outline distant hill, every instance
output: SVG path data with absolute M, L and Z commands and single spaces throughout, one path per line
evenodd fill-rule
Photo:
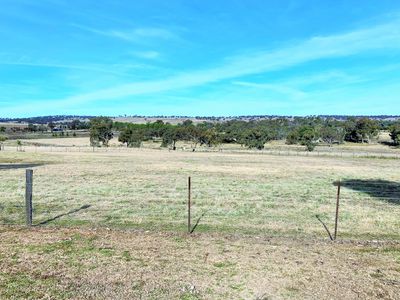
M 124 115 L 126 116 L 110 117 L 115 121 L 123 122 L 140 123 L 153 122 L 157 120 L 162 120 L 174 124 L 189 119 L 196 123 L 205 121 L 212 122 L 222 122 L 232 120 L 243 120 L 247 121 L 256 120 L 282 118 L 287 118 L 292 119 L 297 117 L 295 116 L 263 115 L 253 115 L 231 116 L 166 116 L 162 115 L 156 116 L 146 116 L 134 115 L 130 116 Z M 69 122 L 76 119 L 83 121 L 87 121 L 96 116 L 62 115 L 52 115 L 50 116 L 44 116 L 20 118 L 0 118 L 0 123 L 20 123 L 47 124 L 51 122 L 58 123 Z M 350 117 L 354 117 L 358 118 L 363 117 L 367 117 L 371 119 L 392 121 L 400 119 L 400 115 L 366 115 L 360 116 L 332 115 L 313 115 L 312 117 L 331 118 L 339 120 L 345 120 Z
M 52 116 L 40 116 L 36 117 L 18 118 L 0 118 L 0 122 L 5 123 L 5 122 L 20 123 L 24 123 L 43 124 L 47 124 L 51 122 L 55 123 L 60 122 L 66 122 L 71 121 L 77 119 L 84 121 L 82 120 L 90 120 L 88 119 L 95 117 L 93 116 L 86 116 L 66 115 L 56 115 Z

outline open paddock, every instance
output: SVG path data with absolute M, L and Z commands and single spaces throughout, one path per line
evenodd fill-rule
M 57 147 L 57 152 L 50 148 L 26 146 L 23 153 L 11 148 L 0 153 L 0 208 L 0 269 L 0 298 L 43 299 L 278 299 L 286 298 L 341 299 L 368 298 L 396 299 L 400 288 L 400 160 L 393 159 L 255 154 L 251 153 L 174 151 L 149 149 L 97 149 L 93 151 L 71 151 L 74 147 Z M 33 228 L 26 229 L 24 200 L 26 168 L 33 168 Z M 332 243 L 316 215 L 333 231 L 337 187 L 335 183 L 339 178 L 342 183 L 338 240 Z M 192 177 L 192 226 L 197 225 L 192 235 L 187 235 L 187 177 Z
M 128 151 L 66 152 L 61 148 L 60 152 L 2 152 L 0 159 L 3 163 L 0 167 L 0 195 L 1 199 L 0 222 L 10 224 L 24 224 L 24 169 L 31 164 L 34 170 L 34 222 L 41 223 L 60 215 L 67 214 L 52 221 L 48 225 L 67 225 L 110 226 L 182 231 L 186 224 L 187 177 L 192 176 L 193 220 L 201 217 L 197 231 L 214 231 L 294 235 L 325 236 L 325 231 L 314 215 L 319 215 L 321 219 L 331 225 L 334 215 L 336 196 L 335 182 L 341 178 L 343 182 L 340 212 L 340 236 L 352 238 L 400 238 L 399 204 L 400 178 L 399 160 L 393 159 L 281 156 L 273 155 L 257 155 L 245 153 L 219 153 L 187 152 L 144 149 L 132 149 Z M 18 168 L 9 162 L 28 164 Z

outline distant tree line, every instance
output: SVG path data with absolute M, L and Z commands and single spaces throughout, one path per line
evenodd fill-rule
M 176 115 L 168 116 L 164 115 L 154 116 L 131 115 L 129 116 L 125 115 L 120 117 L 144 118 L 157 119 L 190 119 L 201 120 L 216 121 L 239 120 L 243 120 L 247 121 L 252 120 L 266 120 L 280 118 L 292 119 L 297 118 L 292 116 L 262 115 L 251 115 L 229 116 L 174 116 Z M 90 120 L 96 116 L 76 115 L 51 115 L 49 116 L 44 116 L 20 118 L 0 118 L 0 123 L 4 122 L 42 124 L 45 125 L 51 122 L 56 123 L 61 123 L 68 122 L 72 120 Z M 355 118 L 367 118 L 379 121 L 386 121 L 391 122 L 390 120 L 400 119 L 400 115 L 373 115 L 369 116 L 355 116 Z M 312 117 L 319 117 L 325 119 L 346 120 L 350 117 L 343 115 L 321 115 Z
M 53 137 L 70 137 L 68 136 L 76 137 L 77 135 L 76 131 L 80 129 L 84 133 L 88 131 L 90 127 L 90 122 L 84 121 L 77 119 L 73 119 L 75 120 L 60 122 L 50 122 L 47 124 L 35 124 L 31 123 L 27 124 L 0 124 L 0 136 L 2 135 L 11 139 L 28 137 L 28 135 L 32 133 L 38 134 L 46 134 L 50 131 Z
M 55 131 L 74 130 L 82 130 L 90 128 L 90 122 L 82 121 L 78 119 L 73 120 L 68 122 L 58 122 L 56 123 L 51 121 L 47 124 L 37 124 L 29 123 L 26 127 L 22 127 L 16 126 L 7 128 L 5 127 L 0 127 L 0 132 L 7 132 L 5 131 L 14 132 L 38 132 L 42 133 L 50 130 L 51 132 Z
M 333 145 L 345 142 L 364 143 L 369 143 L 376 138 L 380 130 L 388 130 L 394 144 L 400 145 L 400 122 L 375 120 L 365 117 L 360 118 L 350 117 L 343 121 L 331 118 L 313 117 L 295 117 L 290 119 L 282 117 L 271 119 L 245 121 L 241 120 L 232 120 L 224 122 L 204 122 L 196 124 L 190 120 L 174 125 L 159 120 L 153 123 L 137 124 L 122 122 L 114 122 L 108 117 L 97 117 L 90 120 L 90 132 L 92 145 L 103 145 L 107 146 L 114 133 L 119 133 L 119 141 L 129 147 L 140 147 L 144 141 L 160 141 L 162 147 L 169 147 L 175 151 L 178 141 L 190 142 L 193 151 L 199 146 L 204 145 L 210 147 L 228 143 L 235 143 L 251 149 L 264 149 L 266 143 L 275 140 L 286 140 L 286 144 L 295 144 L 304 145 L 308 151 L 313 151 L 316 145 L 321 144 Z
M 78 119 L 90 119 L 94 117 L 92 116 L 85 116 L 63 115 L 55 115 L 53 116 L 40 116 L 36 117 L 20 118 L 0 118 L 0 122 L 7 122 L 24 123 L 41 124 L 45 125 L 51 122 L 60 122 L 73 120 Z

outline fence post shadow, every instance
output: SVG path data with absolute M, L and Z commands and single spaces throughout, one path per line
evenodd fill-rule
M 190 229 L 190 233 L 193 233 L 199 224 L 201 219 L 205 216 L 206 212 L 207 211 L 203 212 L 199 218 L 197 220 L 195 224 L 191 230 Z
M 328 228 L 324 222 L 320 219 L 319 215 L 315 215 L 315 216 L 317 219 L 323 226 L 327 232 L 331 241 L 333 241 L 334 240 Z
M 73 214 L 82 210 L 83 210 L 87 209 L 91 207 L 91 205 L 84 205 L 79 208 L 75 209 L 74 209 L 66 213 L 61 214 L 54 217 L 50 219 L 46 220 L 32 226 L 36 226 L 45 225 L 60 218 L 64 216 L 67 216 Z

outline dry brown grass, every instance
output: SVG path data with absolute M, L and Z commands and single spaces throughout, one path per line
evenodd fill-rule
M 2 240 L 0 244 L 0 297 L 9 298 L 28 299 L 28 294 L 33 299 L 219 299 L 281 299 L 285 298 L 308 299 L 397 299 L 400 286 L 400 243 L 357 242 L 333 243 L 319 240 L 214 234 L 198 234 L 192 235 L 143 232 L 139 231 L 129 232 L 104 230 L 60 229 L 44 229 L 22 230 L 15 228 L 3 228 L 1 232 Z
M 259 153 L 292 156 L 317 156 L 358 157 L 400 158 L 400 148 L 386 145 L 391 141 L 388 132 L 381 132 L 379 138 L 371 144 L 345 143 L 341 145 L 334 145 L 331 147 L 320 143 L 316 148 L 314 152 L 309 153 L 305 151 L 305 146 L 297 145 L 286 145 L 284 140 L 278 141 L 273 141 L 266 144 L 264 151 L 250 150 L 237 144 L 224 144 L 211 148 L 204 146 L 197 146 L 197 152 L 217 152 L 221 150 L 226 153 L 249 153 L 254 154 Z M 52 146 L 54 151 L 78 152 L 88 151 L 92 151 L 88 137 L 71 137 L 67 138 L 40 138 L 21 140 L 29 151 L 48 151 L 47 147 Z M 110 147 L 107 151 L 130 151 L 125 146 L 118 142 L 118 138 L 113 138 L 110 142 Z M 141 144 L 143 149 L 160 149 L 161 141 L 147 141 Z M 193 145 L 189 142 L 178 142 L 177 147 L 179 151 L 184 151 L 191 152 Z M 10 140 L 6 142 L 6 147 L 16 148 L 16 140 Z M 98 152 L 103 150 L 96 149 Z
M 318 213 L 332 229 L 336 189 L 333 183 L 340 178 L 344 180 L 385 180 L 395 184 L 400 182 L 399 160 L 385 159 L 364 159 L 280 156 L 240 154 L 174 152 L 147 149 L 122 152 L 82 153 L 78 152 L 32 153 L 2 152 L 1 161 L 39 163 L 34 172 L 34 221 L 39 223 L 86 205 L 90 207 L 54 220 L 48 224 L 111 226 L 142 228 L 179 231 L 185 227 L 187 192 L 186 188 L 187 176 L 193 176 L 194 221 L 204 213 L 197 231 L 219 231 L 294 235 L 325 236 L 324 230 L 315 217 Z M 340 233 L 343 237 L 358 238 L 399 238 L 400 221 L 398 217 L 400 212 L 399 195 L 391 191 L 392 199 L 345 187 L 342 191 Z M 23 224 L 24 168 L 10 169 L 0 169 L 0 196 L 3 200 L 0 218 L 3 223 Z M 386 195 L 383 189 L 382 196 Z
M 400 286 L 400 219 L 399 189 L 400 176 L 399 159 L 379 159 L 261 155 L 242 153 L 199 153 L 144 149 L 116 150 L 97 152 L 52 152 L 46 147 L 42 153 L 28 147 L 25 152 L 4 151 L 0 153 L 0 217 L 1 223 L 24 224 L 24 174 L 26 165 L 18 169 L 15 164 L 34 164 L 34 223 L 47 222 L 29 231 L 18 227 L 0 227 L 0 298 L 27 299 L 30 292 L 32 299 L 228 299 L 270 299 L 293 298 L 333 299 L 376 298 L 396 299 Z M 343 186 L 340 210 L 339 242 L 329 242 L 322 226 L 315 217 L 317 213 L 332 230 L 335 207 L 336 187 L 332 184 L 338 179 L 373 183 L 383 180 L 393 185 L 382 184 L 372 190 Z M 203 215 L 193 237 L 186 236 L 186 185 L 189 174 L 193 183 L 193 222 Z M 91 207 L 80 209 L 84 204 Z

